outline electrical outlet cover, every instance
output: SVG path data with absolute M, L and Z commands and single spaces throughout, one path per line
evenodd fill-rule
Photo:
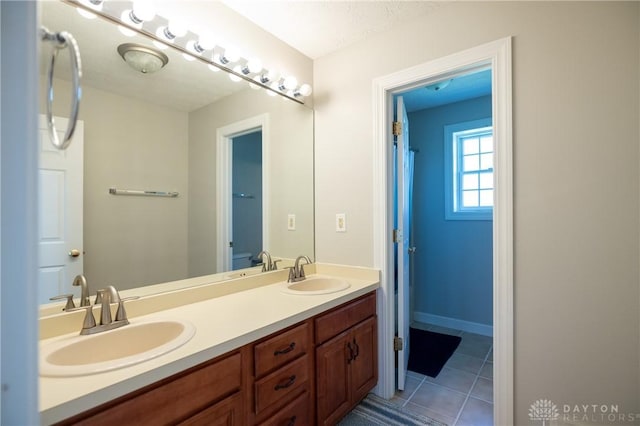
M 287 222 L 288 230 L 295 230 L 296 228 L 296 215 L 294 214 L 289 214 L 288 217 Z
M 336 214 L 336 232 L 346 232 L 346 215 L 343 213 L 340 213 Z

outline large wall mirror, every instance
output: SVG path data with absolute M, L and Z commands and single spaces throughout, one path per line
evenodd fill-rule
M 51 31 L 68 31 L 76 37 L 82 57 L 82 99 L 79 117 L 83 124 L 71 144 L 80 147 L 79 161 L 81 174 L 50 172 L 46 161 L 41 160 L 41 191 L 53 190 L 41 195 L 41 246 L 54 241 L 57 230 L 72 224 L 56 221 L 61 202 L 82 193 L 80 208 L 69 207 L 76 214 L 75 225 L 81 223 L 82 239 L 73 255 L 69 250 L 69 265 L 81 265 L 80 272 L 86 276 L 91 293 L 110 284 L 123 291 L 202 276 L 199 283 L 234 277 L 228 271 L 255 265 L 257 252 L 267 249 L 273 257 L 290 259 L 302 254 L 313 256 L 313 109 L 285 97 L 271 96 L 264 90 L 253 90 L 246 81 L 233 82 L 223 70 L 215 72 L 199 60 L 186 60 L 182 52 L 170 48 L 161 51 L 166 65 L 155 72 L 141 72 L 127 65 L 117 47 L 131 43 L 153 48 L 152 40 L 143 35 L 124 36 L 115 24 L 101 18 L 85 19 L 71 5 L 57 1 L 42 1 L 41 23 Z M 70 286 L 78 270 L 54 264 L 40 266 L 40 303 L 47 303 L 52 295 L 74 292 L 79 297 L 78 288 Z M 54 116 L 64 117 L 70 113 L 68 60 L 63 49 L 56 60 L 54 83 Z M 48 46 L 42 46 L 41 112 L 45 112 L 47 72 L 51 52 Z M 41 155 L 72 156 L 64 151 L 56 152 L 43 136 Z M 127 190 L 157 192 L 144 195 L 125 195 Z M 221 242 L 220 234 L 230 236 Z

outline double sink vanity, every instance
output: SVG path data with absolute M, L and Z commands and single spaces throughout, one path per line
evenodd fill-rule
M 306 265 L 306 279 L 287 283 L 287 271 L 279 270 L 147 296 L 125 302 L 130 325 L 87 336 L 79 336 L 86 310 L 41 317 L 40 396 L 41 423 L 46 424 L 255 424 L 276 425 L 335 424 L 377 384 L 377 349 L 376 290 L 379 285 L 379 271 L 371 269 L 322 264 Z

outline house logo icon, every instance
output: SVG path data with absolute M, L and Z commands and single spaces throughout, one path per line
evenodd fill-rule
M 538 399 L 535 403 L 531 404 L 529 411 L 529 416 L 531 420 L 536 421 L 542 421 L 542 426 L 546 426 L 548 421 L 557 420 L 559 416 L 559 412 L 557 407 L 552 401 L 545 399 Z

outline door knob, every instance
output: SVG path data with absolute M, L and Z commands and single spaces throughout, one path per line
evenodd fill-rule
M 73 249 L 69 251 L 68 255 L 71 257 L 79 257 L 81 253 L 80 252 L 78 249 Z

